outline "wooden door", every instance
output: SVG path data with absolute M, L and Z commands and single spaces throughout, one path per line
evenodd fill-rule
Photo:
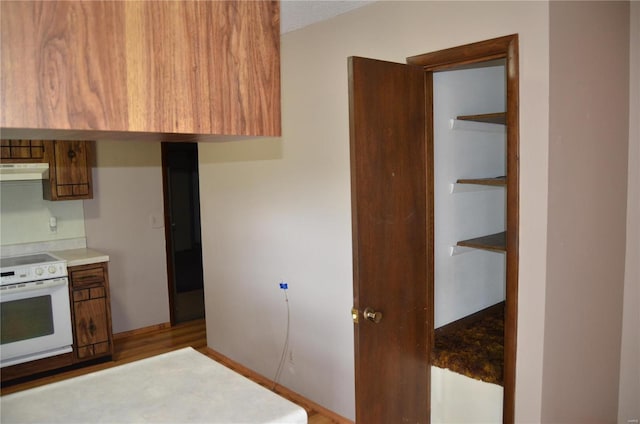
M 431 335 L 433 311 L 428 307 L 431 303 L 433 276 L 432 233 L 433 229 L 430 187 L 432 174 L 430 137 L 426 137 L 426 111 L 430 106 L 426 80 L 429 76 L 421 67 L 354 57 L 349 59 L 349 75 L 354 287 L 356 410 L 356 423 L 428 423 L 430 418 L 429 400 Z

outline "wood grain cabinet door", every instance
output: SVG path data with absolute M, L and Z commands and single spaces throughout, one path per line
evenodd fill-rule
M 224 135 L 253 136 L 279 136 L 281 132 L 280 99 L 280 10 L 278 1 L 54 1 L 0 1 L 0 48 L 2 52 L 0 88 L 0 127 L 5 138 L 58 138 L 61 130 L 69 137 L 78 139 L 115 138 L 126 140 L 191 140 Z
M 44 154 L 44 142 L 41 140 L 8 140 L 4 139 L 0 141 L 0 159 L 4 162 L 46 162 L 46 158 Z
M 74 347 L 76 362 L 110 355 L 113 351 L 113 344 L 111 326 L 108 273 L 107 263 L 98 263 L 68 267 L 73 307 Z
M 77 345 L 77 354 L 79 359 L 100 354 L 104 350 L 100 347 L 109 343 L 109 332 L 107 320 L 106 303 L 106 297 L 98 298 L 74 302 L 75 324 L 75 329 Z M 89 290 L 82 290 L 82 292 L 89 292 Z
M 45 183 L 43 193 L 46 200 L 64 200 L 91 199 L 93 196 L 90 160 L 91 142 L 87 141 L 63 141 L 57 140 L 48 142 L 53 144 L 48 146 L 50 152 L 50 161 L 49 184 Z

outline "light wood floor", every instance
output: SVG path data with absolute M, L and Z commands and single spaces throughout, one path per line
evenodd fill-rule
M 217 356 L 206 345 L 205 320 L 197 320 L 175 326 L 171 328 L 161 328 L 153 331 L 140 334 L 134 334 L 116 338 L 114 344 L 114 353 L 112 361 L 86 367 L 0 388 L 2 395 L 15 392 L 99 370 L 115 366 L 178 349 L 190 346 L 213 359 L 223 363 L 231 368 L 262 385 L 269 388 L 267 380 L 256 375 L 240 366 Z M 274 391 L 306 408 L 309 419 L 308 424 L 348 423 L 351 422 L 331 415 L 330 411 L 322 411 L 322 408 L 314 408 L 313 403 L 307 402 L 291 395 L 286 389 L 281 390 L 277 387 Z

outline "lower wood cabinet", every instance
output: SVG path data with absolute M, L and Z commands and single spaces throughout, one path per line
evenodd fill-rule
M 113 341 L 111 323 L 108 276 L 108 267 L 107 262 L 87 265 L 68 267 L 70 286 L 70 295 L 72 302 L 72 313 L 74 340 L 74 356 L 77 362 L 113 355 Z

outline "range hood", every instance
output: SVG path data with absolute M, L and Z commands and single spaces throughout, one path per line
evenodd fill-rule
M 0 164 L 0 182 L 9 181 L 41 180 L 49 178 L 49 163 L 12 163 L 10 164 Z

